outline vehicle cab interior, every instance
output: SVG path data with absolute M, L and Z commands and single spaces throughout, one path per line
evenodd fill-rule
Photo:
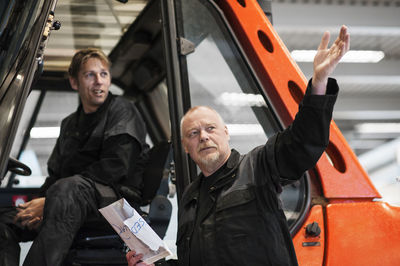
M 216 9 L 208 3 L 202 3 L 195 1 L 182 1 L 180 12 L 181 19 L 191 23 L 176 25 L 183 30 L 179 47 L 169 47 L 168 41 L 171 34 L 167 19 L 171 19 L 170 7 L 157 0 L 149 2 L 134 22 L 126 31 L 109 55 L 112 63 L 111 72 L 113 85 L 111 91 L 116 94 L 121 94 L 134 101 L 145 120 L 149 135 L 148 140 L 154 148 L 168 141 L 173 149 L 175 162 L 164 163 L 160 169 L 166 170 L 167 182 L 158 181 L 168 190 L 168 183 L 175 187 L 178 195 L 182 192 L 183 188 L 196 177 L 198 171 L 192 161 L 181 151 L 175 152 L 180 149 L 179 114 L 170 113 L 177 105 L 184 109 L 196 105 L 210 105 L 222 114 L 230 128 L 232 145 L 236 146 L 240 152 L 245 152 L 257 145 L 265 143 L 268 137 L 280 129 L 279 122 L 268 105 L 243 55 L 237 45 L 229 29 Z M 14 142 L 13 149 L 18 151 L 16 157 L 22 161 L 30 156 L 37 157 L 39 152 L 50 153 L 55 140 L 53 135 L 53 143 L 47 142 L 44 147 L 38 145 L 44 133 L 36 130 L 44 129 L 46 124 L 59 118 L 52 117 L 54 113 L 65 116 L 74 111 L 78 103 L 78 97 L 70 88 L 65 72 L 44 71 L 33 85 L 18 129 L 25 132 L 24 138 Z M 6 175 L 1 190 L 2 206 L 15 203 L 19 200 L 29 200 L 35 193 L 43 176 L 35 174 L 45 171 L 46 162 L 36 160 L 37 164 L 27 166 L 34 173 L 29 176 L 21 176 L 10 170 Z M 306 178 L 301 181 L 286 187 L 283 195 L 287 217 L 292 229 L 296 230 L 296 223 L 301 220 L 309 204 L 308 194 L 310 189 Z M 170 65 L 175 64 L 172 53 L 179 53 L 187 57 L 180 60 L 181 68 L 172 73 Z M 169 81 L 168 75 L 179 75 L 180 85 Z M 158 211 L 152 219 L 157 220 L 165 219 L 163 212 Z M 214 72 L 218 72 L 221 79 L 215 80 L 207 77 Z M 247 131 L 241 130 L 241 125 L 247 125 L 253 127 Z M 185 172 L 190 173 L 186 178 L 176 179 Z M 204 62 L 205 58 L 212 56 L 214 62 Z M 46 134 L 52 134 L 52 127 L 47 127 Z M 237 101 L 238 97 L 244 97 L 241 103 Z M 177 157 L 184 162 L 176 162 Z M 165 203 L 161 208 L 168 208 Z M 167 215 L 168 223 L 171 215 Z M 171 121 L 172 116 L 176 121 Z M 38 150 L 32 150 L 36 146 Z
M 112 84 L 110 91 L 133 101 L 145 120 L 148 132 L 147 141 L 153 149 L 146 174 L 145 196 L 141 204 L 151 226 L 174 252 L 177 224 L 177 205 L 185 187 L 197 177 L 199 170 L 182 148 L 180 128 L 180 120 L 186 110 L 195 105 L 208 105 L 220 113 L 228 127 L 231 136 L 230 144 L 241 153 L 246 153 L 255 147 L 266 143 L 267 139 L 287 126 L 267 94 L 274 88 L 266 88 L 259 80 L 249 59 L 219 6 L 213 1 L 186 0 L 174 1 L 148 0 L 131 26 L 126 29 L 110 52 Z M 57 138 L 61 119 L 76 110 L 79 103 L 78 95 L 70 88 L 66 71 L 43 68 L 42 61 L 38 63 L 36 50 L 43 42 L 42 34 L 48 18 L 44 14 L 57 13 L 54 1 L 25 1 L 10 1 L 9 5 L 1 6 L 0 42 L 1 46 L 0 57 L 0 173 L 1 177 L 0 198 L 0 207 L 15 205 L 33 198 L 46 177 L 46 163 Z M 311 169 L 299 181 L 283 187 L 281 198 L 284 211 L 292 236 L 304 231 L 304 235 L 313 239 L 309 245 L 323 246 L 323 226 L 310 222 L 310 212 L 314 205 L 326 206 L 328 201 L 323 195 L 323 186 L 315 169 Z M 99 225 L 96 220 L 96 225 L 90 224 L 80 232 L 68 258 L 69 262 L 74 265 L 126 265 L 125 257 L 126 247 L 109 225 L 105 223 Z M 338 172 L 345 171 L 343 163 L 334 151 L 327 155 Z M 27 20 L 23 23 L 14 23 L 18 16 Z M 323 250 L 316 253 L 323 260 Z M 293 92 L 292 98 L 303 97 Z M 33 9 L 33 16 L 27 15 Z

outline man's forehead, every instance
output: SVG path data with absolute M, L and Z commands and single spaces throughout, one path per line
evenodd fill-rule
M 92 57 L 82 63 L 80 69 L 82 71 L 89 71 L 93 69 L 98 69 L 107 71 L 109 70 L 106 63 L 101 60 L 98 58 Z
M 216 125 L 218 124 L 217 121 L 213 120 L 208 120 L 210 119 L 202 118 L 204 119 L 192 120 L 188 121 L 186 128 L 192 129 L 193 128 L 204 127 L 202 126 Z
M 199 126 L 210 125 L 215 125 L 222 124 L 222 122 L 218 115 L 213 111 L 209 109 L 205 108 L 200 109 L 197 109 L 187 115 L 184 122 L 185 128 L 191 128 Z
M 188 115 L 192 120 L 206 121 L 215 122 L 219 122 L 220 120 L 220 119 L 216 112 L 210 109 L 204 107 L 200 107 L 192 112 Z

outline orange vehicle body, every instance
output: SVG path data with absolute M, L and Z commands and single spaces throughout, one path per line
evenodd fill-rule
M 297 233 L 293 239 L 298 259 L 300 265 L 400 265 L 400 207 L 395 207 L 376 200 L 381 197 L 336 125 L 332 120 L 330 131 L 330 142 L 327 149 L 315 167 L 315 176 L 312 182 L 317 182 L 316 186 L 321 188 L 313 205 L 303 227 Z M 221 0 L 216 2 L 224 14 L 243 49 L 254 71 L 264 88 L 265 92 L 283 125 L 288 126 L 293 120 L 305 91 L 308 82 L 256 1 Z M 307 237 L 305 231 L 305 225 L 317 221 L 321 228 L 321 233 L 317 238 Z M 312 246 L 305 242 L 314 242 L 319 244 Z

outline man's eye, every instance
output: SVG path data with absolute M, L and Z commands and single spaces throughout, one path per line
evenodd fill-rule
M 189 137 L 193 137 L 197 135 L 198 133 L 198 131 L 193 131 L 189 133 Z
M 216 128 L 214 126 L 210 126 L 207 128 L 208 131 L 212 131 Z
M 93 73 L 87 73 L 86 76 L 87 78 L 91 78 L 95 76 L 94 75 Z
M 101 72 L 101 76 L 103 77 L 107 77 L 108 76 L 108 72 Z

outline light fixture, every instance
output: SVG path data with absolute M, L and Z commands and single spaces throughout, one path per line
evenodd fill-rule
M 383 51 L 361 50 L 350 50 L 345 54 L 341 60 L 341 62 L 348 63 L 376 63 L 382 60 L 385 56 Z M 300 62 L 313 62 L 315 56 L 317 52 L 316 50 L 292 50 L 291 55 L 295 61 Z
M 224 92 L 217 98 L 217 102 L 220 104 L 227 106 L 246 106 L 259 107 L 266 106 L 266 104 L 264 99 L 261 94 L 244 93 L 228 92 Z
M 229 124 L 225 125 L 227 126 L 229 133 L 230 136 L 240 136 L 259 135 L 263 135 L 265 134 L 263 129 L 260 124 Z
M 33 127 L 30 132 L 30 138 L 58 138 L 60 131 L 60 127 Z
M 400 134 L 400 123 L 362 123 L 357 125 L 356 124 L 355 128 L 358 133 L 362 133 L 366 134 L 371 133 L 375 133 L 394 134 Z

